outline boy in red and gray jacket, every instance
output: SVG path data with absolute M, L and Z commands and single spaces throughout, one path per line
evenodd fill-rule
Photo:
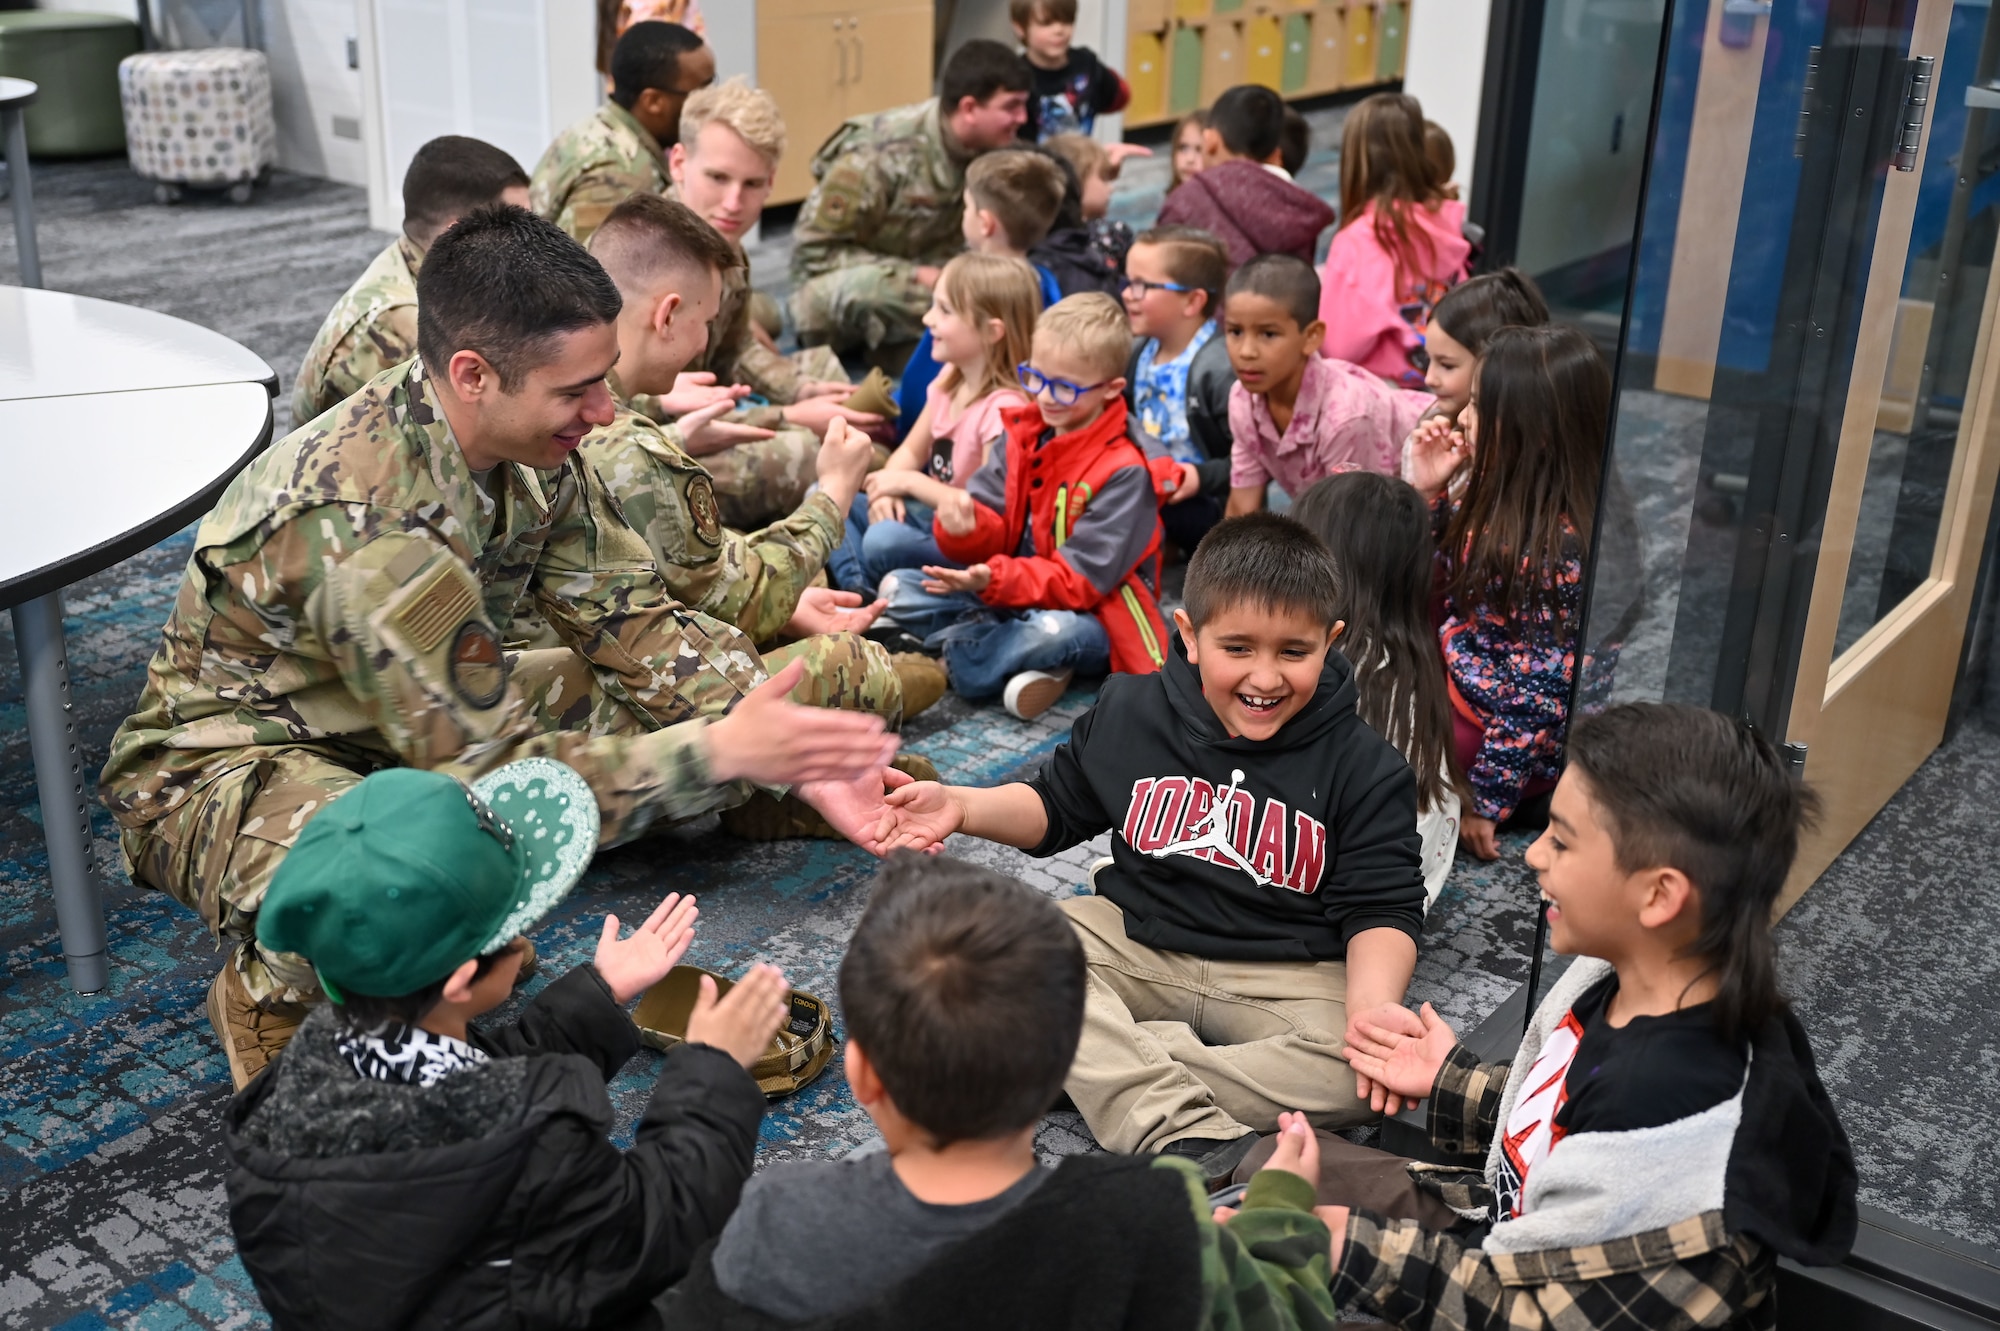
M 1005 412 L 1006 440 L 963 489 L 937 509 L 933 533 L 944 556 L 967 567 L 928 566 L 889 574 L 879 586 L 894 621 L 943 650 L 953 689 L 968 700 L 1001 695 L 1010 714 L 1032 720 L 1059 699 L 1075 674 L 1156 672 L 1162 663 L 1166 634 L 1156 597 L 1159 568 L 1158 507 L 1145 453 L 1128 435 L 1123 372 L 1130 354 L 1130 330 L 1122 307 L 1108 296 L 1088 292 L 1067 298 L 1045 310 L 1035 328 L 1031 361 L 1018 369 L 1032 404 Z

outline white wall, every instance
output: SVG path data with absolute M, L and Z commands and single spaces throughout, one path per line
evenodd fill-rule
M 1421 101 L 1427 118 L 1443 125 L 1453 141 L 1462 196 L 1469 199 L 1479 119 L 1491 0 L 1413 0 L 1407 46 L 1404 91 Z

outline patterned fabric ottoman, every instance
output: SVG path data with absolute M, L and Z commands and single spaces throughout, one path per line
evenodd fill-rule
M 135 54 L 119 64 L 119 80 L 130 162 L 137 174 L 160 183 L 156 192 L 164 203 L 179 197 L 179 186 L 229 187 L 232 200 L 248 202 L 251 184 L 275 159 L 275 134 L 269 66 L 264 52 L 232 47 Z

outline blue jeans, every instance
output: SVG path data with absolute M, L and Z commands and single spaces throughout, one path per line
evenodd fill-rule
M 903 521 L 871 523 L 868 516 L 868 497 L 858 494 L 850 511 L 841 543 L 829 558 L 830 573 L 841 588 L 873 596 L 882 577 L 892 570 L 930 565 L 960 566 L 942 556 L 932 534 L 933 510 L 913 500 L 905 500 L 906 515 Z
M 1072 669 L 1083 675 L 1102 675 L 1109 670 L 1109 636 L 1095 616 L 1062 610 L 1012 610 L 989 607 L 970 593 L 933 594 L 922 589 L 922 570 L 908 567 L 886 575 L 883 593 L 889 603 L 887 613 L 912 633 L 924 638 L 929 645 L 942 647 L 953 690 L 970 701 L 1001 695 L 1009 678 L 1018 672 Z

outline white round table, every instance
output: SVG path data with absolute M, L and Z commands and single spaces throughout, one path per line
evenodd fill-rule
M 62 588 L 151 546 L 206 512 L 236 473 L 271 441 L 276 375 L 258 356 L 218 333 L 157 312 L 58 292 L 0 286 L 0 457 L 9 483 L 0 489 L 0 606 L 11 606 L 59 928 L 71 983 L 80 992 L 96 992 L 109 980 L 101 892 L 89 865 L 89 802 L 95 788 L 77 746 L 62 632 Z

